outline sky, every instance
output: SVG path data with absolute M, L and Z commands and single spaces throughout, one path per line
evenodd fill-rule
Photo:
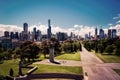
M 51 19 L 51 23 L 53 27 L 56 31 L 70 31 L 74 31 L 76 34 L 84 35 L 82 34 L 84 30 L 82 29 L 90 29 L 87 31 L 96 27 L 100 29 L 102 25 L 102 28 L 106 29 L 112 27 L 118 26 L 120 22 L 120 0 L 0 0 L 0 35 L 6 28 L 3 30 L 1 30 L 5 27 L 9 27 L 11 31 L 15 29 L 12 28 L 17 28 L 14 26 L 17 26 L 18 29 L 23 30 L 21 29 L 22 27 L 24 22 L 27 22 L 31 28 L 36 26 L 44 32 L 47 27 L 47 20 L 50 19 Z M 42 30 L 43 28 L 44 26 L 44 30 Z M 79 32 L 80 30 L 81 32 L 81 34 Z M 93 30 L 90 32 L 92 32 Z M 43 27 L 40 27 L 41 26 Z M 7 29 L 8 31 L 8 28 Z

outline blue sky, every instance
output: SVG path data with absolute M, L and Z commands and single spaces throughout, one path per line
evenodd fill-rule
M 108 24 L 115 24 L 117 21 L 117 19 L 112 19 L 115 17 L 119 14 L 120 14 L 120 0 L 0 0 L 0 24 L 5 24 L 22 26 L 24 22 L 26 22 L 30 25 L 35 25 L 39 23 L 46 24 L 47 24 L 47 20 L 50 19 L 52 20 L 52 24 L 58 26 L 62 27 L 63 28 L 69 28 L 74 26 L 75 25 L 79 25 L 96 26 L 100 26 L 100 25 L 104 27 L 108 27 Z

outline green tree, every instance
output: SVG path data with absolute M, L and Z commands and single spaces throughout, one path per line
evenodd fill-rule
M 113 45 L 108 45 L 105 50 L 105 52 L 109 53 L 107 54 L 112 54 L 114 50 Z
M 20 56 L 21 54 L 21 58 L 24 62 L 26 57 L 27 58 L 29 62 L 31 58 L 33 61 L 35 57 L 36 59 L 40 49 L 39 48 L 34 42 L 27 41 L 21 45 L 21 52 Z
M 49 46 L 47 42 L 48 41 L 44 41 L 42 42 L 40 48 L 41 46 L 41 51 L 44 55 L 45 59 L 46 57 L 46 55 L 49 54 Z

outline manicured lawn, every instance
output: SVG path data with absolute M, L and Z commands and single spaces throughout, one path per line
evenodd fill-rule
M 120 63 L 120 57 L 119 56 L 111 55 L 102 55 L 99 53 L 95 53 L 100 59 L 107 63 Z
M 114 71 L 120 75 L 120 69 L 114 69 Z
M 50 65 L 36 64 L 32 64 L 32 66 L 38 66 L 38 69 L 33 73 L 67 73 L 78 74 L 82 74 L 82 67 L 78 67 L 64 66 L 58 66 Z
M 12 68 L 14 72 L 14 76 L 17 76 L 18 74 L 18 68 L 19 62 L 18 64 L 19 60 L 17 59 L 13 60 L 3 60 L 5 61 L 1 64 L 0 65 L 0 75 L 5 75 L 3 76 L 9 75 L 10 68 Z M 27 72 L 29 69 L 24 69 L 22 70 L 23 74 Z
M 75 53 L 65 53 L 56 57 L 55 58 L 55 59 L 68 60 L 73 60 L 80 61 L 81 60 L 80 53 L 81 52 L 77 52 Z

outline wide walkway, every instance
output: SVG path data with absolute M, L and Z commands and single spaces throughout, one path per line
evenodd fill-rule
M 120 69 L 120 64 L 116 63 L 104 63 L 97 57 L 92 53 L 88 52 L 84 47 L 82 47 L 83 51 L 82 50 L 81 55 L 82 63 L 87 65 L 83 65 L 84 76 L 85 80 L 120 80 L 120 76 L 115 72 L 114 73 L 113 69 Z
M 65 66 L 82 66 L 83 68 L 84 76 L 84 80 L 120 80 L 120 76 L 114 71 L 112 70 L 115 69 L 120 69 L 120 63 L 105 63 L 99 59 L 96 55 L 92 53 L 87 51 L 83 46 L 82 48 L 82 52 L 80 52 L 81 56 L 81 61 L 64 60 L 54 60 L 61 63 L 59 64 L 50 63 L 49 60 L 44 60 L 39 62 L 33 63 L 36 64 L 45 64 L 50 65 Z

